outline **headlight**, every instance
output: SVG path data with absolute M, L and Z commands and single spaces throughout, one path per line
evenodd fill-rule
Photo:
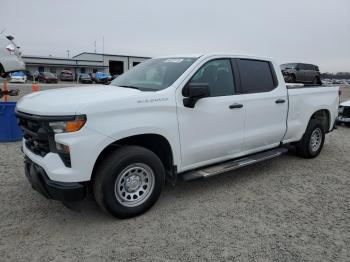
M 343 113 L 344 109 L 344 107 L 340 106 L 338 109 L 338 113 Z
M 74 120 L 65 121 L 61 121 L 49 122 L 49 125 L 53 132 L 57 134 L 62 133 L 66 133 L 75 132 L 79 130 L 85 125 L 86 121 L 86 116 L 84 115 L 80 115 L 82 116 L 76 116 Z

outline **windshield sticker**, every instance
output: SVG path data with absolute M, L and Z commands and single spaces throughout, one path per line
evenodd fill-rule
M 163 62 L 165 63 L 180 63 L 185 59 L 168 59 Z

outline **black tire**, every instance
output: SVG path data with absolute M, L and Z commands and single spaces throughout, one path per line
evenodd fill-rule
M 130 218 L 141 214 L 145 212 L 153 206 L 159 197 L 165 182 L 165 172 L 164 167 L 160 159 L 151 151 L 142 147 L 136 146 L 126 146 L 111 152 L 99 165 L 94 175 L 93 190 L 95 199 L 103 210 L 118 218 Z M 142 189 L 146 186 L 144 196 L 141 195 L 141 191 L 135 193 L 127 191 L 126 181 L 122 184 L 125 188 L 122 194 L 119 189 L 120 181 L 126 180 L 135 175 L 124 175 L 131 168 L 138 168 L 132 165 L 142 165 L 141 172 L 143 167 L 153 172 L 153 178 L 147 181 L 149 184 L 149 192 L 146 185 L 135 185 Z M 134 201 L 139 201 L 131 199 L 127 200 L 126 197 L 130 197 L 133 193 L 132 197 L 146 198 L 141 203 L 134 206 L 127 206 Z M 143 183 L 140 179 L 143 174 L 142 172 L 136 183 Z M 139 169 L 135 177 L 139 175 Z M 150 184 L 152 179 L 152 185 Z
M 305 133 L 302 138 L 296 145 L 296 150 L 297 154 L 305 158 L 313 158 L 318 156 L 322 150 L 325 139 L 325 132 L 324 127 L 319 121 L 315 120 L 310 120 L 310 121 L 307 128 Z M 316 147 L 313 138 L 312 137 L 315 133 L 319 134 L 320 141 L 319 142 Z
M 350 123 L 345 123 L 345 126 L 350 127 Z

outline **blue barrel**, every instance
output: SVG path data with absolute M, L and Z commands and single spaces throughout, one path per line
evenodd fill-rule
M 11 142 L 18 141 L 22 139 L 22 133 L 17 123 L 17 121 L 15 115 L 15 110 L 16 102 L 0 102 L 0 142 Z

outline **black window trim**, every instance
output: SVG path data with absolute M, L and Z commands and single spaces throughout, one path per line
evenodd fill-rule
M 238 77 L 239 81 L 237 87 L 238 87 L 237 90 L 238 90 L 236 94 L 238 95 L 242 94 L 246 94 L 265 93 L 271 92 L 274 90 L 279 86 L 279 84 L 276 72 L 273 65 L 271 61 L 263 60 L 263 59 L 243 58 L 232 58 L 232 64 L 234 64 L 234 71 L 237 72 Z M 269 91 L 253 92 L 243 92 L 242 86 L 240 73 L 239 69 L 239 65 L 238 61 L 240 60 L 244 60 L 253 61 L 265 62 L 268 63 L 270 71 L 270 72 L 272 76 L 274 87 L 273 89 Z
M 233 90 L 233 94 L 229 95 L 221 96 L 210 96 L 206 98 L 210 98 L 223 97 L 228 96 L 239 95 L 238 90 L 240 89 L 236 88 L 240 85 L 240 80 L 239 75 L 237 71 L 235 71 L 232 59 L 232 57 L 218 57 L 216 58 L 215 58 L 208 60 L 201 65 L 200 66 L 190 77 L 189 79 L 183 87 L 182 90 L 182 96 L 184 91 L 184 90 L 188 84 L 189 84 L 192 79 L 197 73 L 204 66 L 208 63 L 217 60 L 228 60 L 230 64 L 233 78 L 234 85 Z M 238 77 L 236 77 L 236 72 L 237 74 Z M 239 82 L 238 80 L 239 78 Z

